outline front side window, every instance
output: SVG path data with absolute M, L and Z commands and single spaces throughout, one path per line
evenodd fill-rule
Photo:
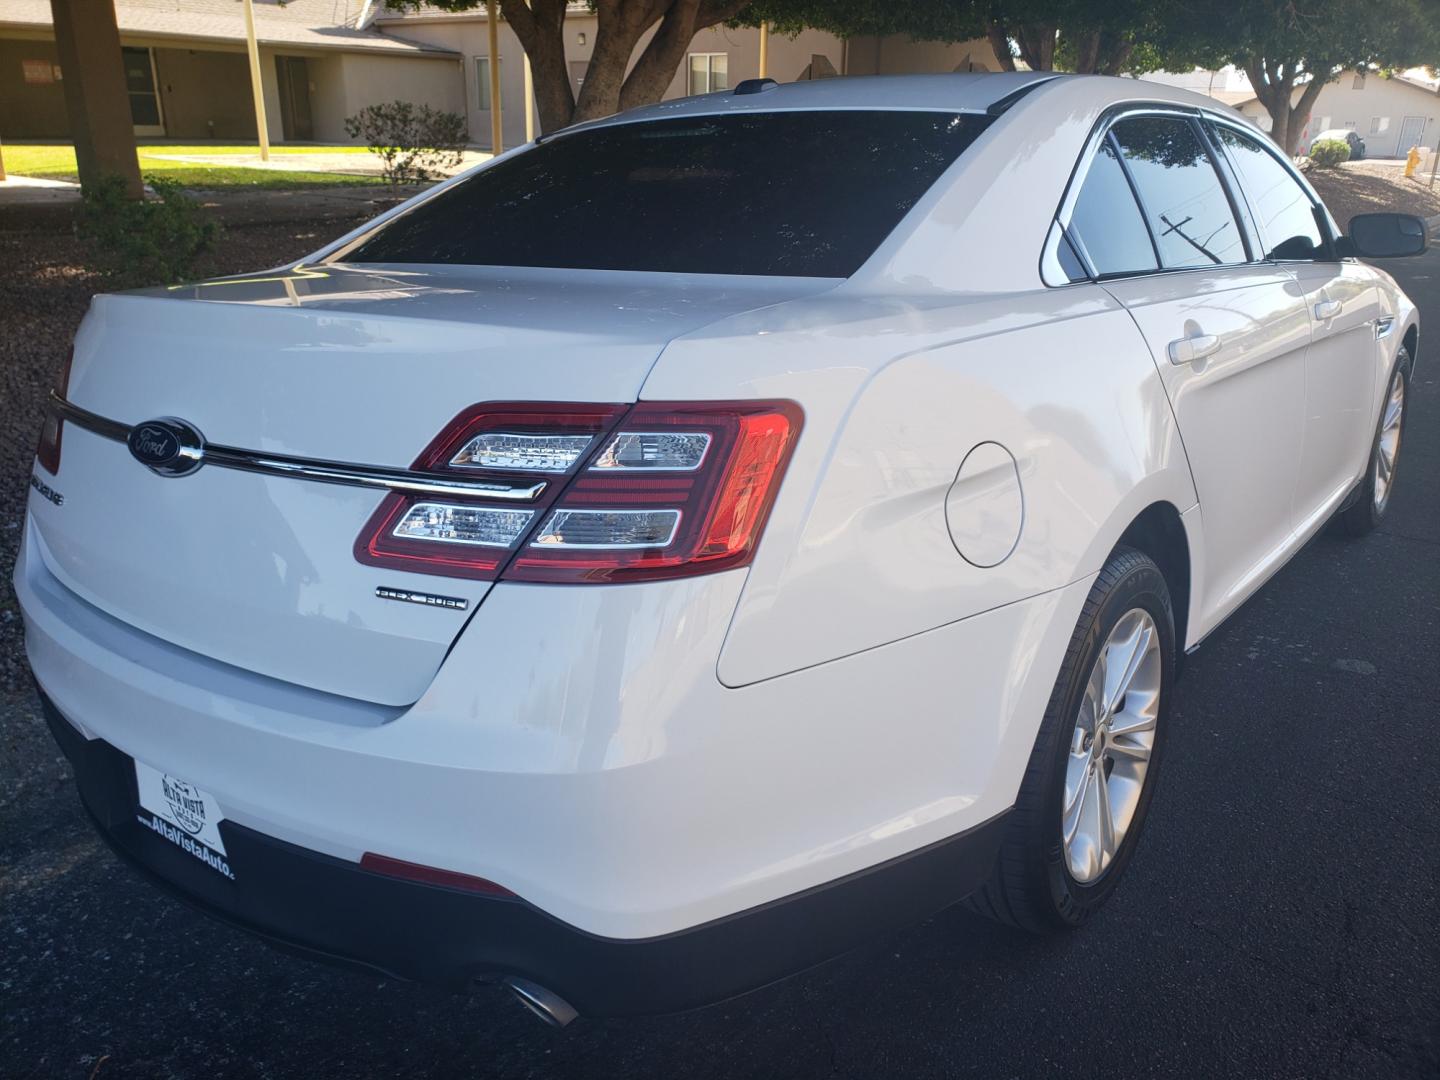
M 1150 116 L 1121 120 L 1111 130 L 1133 181 L 1165 269 L 1177 269 L 1244 264 L 1248 258 L 1245 244 L 1217 170 L 1192 124 L 1182 117 Z
M 938 178 L 991 122 L 987 116 L 949 113 L 836 110 L 733 113 L 607 125 L 558 135 L 528 150 L 498 161 L 386 223 L 341 257 L 350 263 L 453 264 L 712 274 L 848 277 L 866 260 Z
M 1267 260 L 1313 260 L 1324 255 L 1325 243 L 1311 198 L 1286 168 L 1255 139 L 1223 125 L 1212 125 L 1211 130 L 1232 160 L 1238 173 L 1245 197 L 1261 234 Z
M 1149 272 L 1158 269 L 1154 246 L 1111 139 L 1107 136 L 1093 157 L 1071 212 L 1067 233 L 1084 252 L 1095 272 L 1102 277 Z

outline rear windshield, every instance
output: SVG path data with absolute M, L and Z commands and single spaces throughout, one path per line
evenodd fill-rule
M 480 172 L 390 222 L 343 257 L 345 262 L 482 265 L 752 275 L 846 277 L 857 269 L 940 175 L 988 125 L 988 117 L 927 112 L 834 111 L 754 113 L 682 118 L 601 127 L 558 137 Z

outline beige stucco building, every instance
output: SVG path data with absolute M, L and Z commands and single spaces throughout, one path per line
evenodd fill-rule
M 1352 129 L 1365 141 L 1367 157 L 1403 158 L 1413 144 L 1434 149 L 1440 138 L 1440 99 L 1436 82 L 1419 69 L 1388 76 L 1375 72 L 1346 71 L 1322 89 L 1300 142 L 1303 151 L 1320 132 L 1335 129 Z M 1165 83 L 1209 95 L 1238 110 L 1264 131 L 1269 131 L 1273 121 L 1256 96 L 1245 72 L 1232 66 L 1216 70 L 1197 69 L 1183 73 L 1154 73 L 1143 76 L 1145 80 Z M 1292 98 L 1298 102 L 1304 87 L 1297 87 Z
M 362 26 L 364 0 L 258 0 L 254 4 L 268 132 L 272 140 L 346 141 L 343 120 L 369 104 L 402 98 L 457 112 L 465 112 L 462 59 L 459 53 Z M 256 128 L 246 53 L 243 9 L 238 0 L 114 0 L 136 135 L 185 139 L 254 139 Z M 66 137 L 69 133 L 49 0 L 0 0 L 0 141 Z
M 268 134 L 273 141 L 348 141 L 343 120 L 371 104 L 403 100 L 465 115 L 472 144 L 488 149 L 491 139 L 490 61 L 485 7 L 455 15 L 437 10 L 391 11 L 379 0 L 254 0 Z M 245 48 L 243 8 L 239 0 L 115 0 L 136 134 L 144 137 L 250 139 L 257 136 Z M 61 69 L 55 52 L 49 0 L 0 0 L 0 141 L 68 136 Z M 770 34 L 768 76 L 783 81 L 855 74 L 992 70 L 998 66 L 987 41 L 947 44 L 916 42 L 900 37 L 842 39 L 828 32 L 806 31 L 793 37 Z M 697 33 L 664 96 L 671 98 L 726 89 L 760 73 L 760 30 L 717 26 Z M 524 53 L 508 24 L 499 27 L 500 106 L 505 147 L 526 141 Z M 582 3 L 572 4 L 563 29 L 571 84 L 578 92 L 593 52 L 598 18 Z
M 1321 90 L 1300 142 L 1301 152 L 1307 152 L 1311 140 L 1321 132 L 1333 129 L 1353 129 L 1364 141 L 1368 158 L 1403 158 L 1414 145 L 1434 149 L 1440 136 L 1440 96 L 1433 87 L 1403 75 L 1386 77 L 1376 72 L 1346 72 Z M 1236 108 L 1264 130 L 1270 130 L 1271 119 L 1261 103 L 1252 96 L 1234 104 Z M 1294 96 L 1297 101 L 1301 92 L 1298 88 Z

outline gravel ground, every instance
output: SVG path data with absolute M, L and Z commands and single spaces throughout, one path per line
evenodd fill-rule
M 1428 171 L 1423 177 L 1406 179 L 1401 168 L 1362 161 L 1335 169 L 1307 168 L 1306 176 L 1325 202 L 1338 223 L 1344 228 L 1353 216 L 1361 213 L 1387 211 L 1408 213 L 1427 218 L 1440 214 L 1440 185 L 1430 188 Z
M 42 208 L 28 214 L 11 207 L 0 220 L 0 415 L 6 418 L 0 433 L 0 617 L 0 691 L 14 691 L 30 683 L 24 662 L 21 622 L 10 580 L 20 535 L 29 476 L 40 425 L 41 403 L 51 386 L 92 295 L 105 289 L 105 281 L 85 268 L 84 251 L 69 229 L 69 209 Z M 199 269 L 203 277 L 237 273 L 274 266 L 311 251 L 375 213 L 385 203 L 372 195 L 362 198 L 317 194 L 258 199 L 245 192 L 238 197 L 211 195 L 206 210 L 224 222 L 227 230 L 216 250 L 205 258 Z

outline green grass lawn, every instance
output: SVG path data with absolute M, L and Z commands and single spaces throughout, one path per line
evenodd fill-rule
M 154 173 L 196 188 L 248 187 L 271 189 L 289 189 L 298 187 L 348 185 L 374 185 L 382 182 L 379 177 L 322 172 L 269 170 L 239 166 L 234 167 L 169 160 L 158 155 L 253 155 L 259 153 L 255 145 L 185 145 L 165 143 L 151 143 L 138 146 L 140 170 L 145 174 Z M 61 144 L 8 144 L 0 148 L 7 172 L 13 175 L 65 180 L 77 179 L 77 171 L 73 146 Z M 348 145 L 338 146 L 272 146 L 272 155 L 365 153 L 365 147 Z

